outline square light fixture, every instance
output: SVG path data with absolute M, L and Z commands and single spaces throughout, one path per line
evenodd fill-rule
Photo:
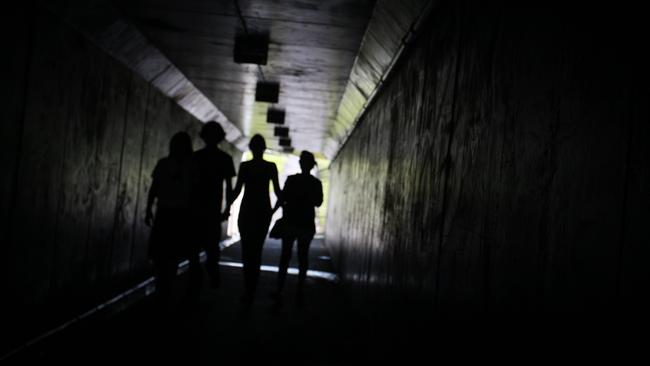
M 236 35 L 233 53 L 234 62 L 241 64 L 251 64 L 266 65 L 267 61 L 269 45 L 269 38 L 268 34 L 258 33 L 252 34 L 240 34 Z
M 285 138 L 289 136 L 289 128 L 287 127 L 279 127 L 279 126 L 274 128 L 274 136 L 281 137 Z
M 259 102 L 264 102 L 277 103 L 279 98 L 279 83 L 275 82 L 267 82 L 263 81 L 261 82 L 257 82 L 256 89 L 255 100 Z
M 279 145 L 283 147 L 290 147 L 291 145 L 291 139 L 289 138 L 280 138 L 279 141 Z
M 280 124 L 284 124 L 285 118 L 285 111 L 281 109 L 271 108 L 270 107 L 267 111 L 267 122 L 269 123 Z

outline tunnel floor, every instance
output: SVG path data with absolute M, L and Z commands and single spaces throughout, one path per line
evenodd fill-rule
M 235 364 L 334 365 L 411 364 L 425 358 L 477 361 L 493 360 L 509 364 L 520 364 L 522 360 L 532 360 L 554 362 L 560 357 L 564 360 L 580 362 L 608 357 L 615 359 L 639 359 L 637 351 L 645 349 L 644 337 L 635 336 L 645 323 L 635 324 L 636 332 L 607 329 L 597 316 L 575 326 L 567 328 L 568 319 L 556 320 L 541 328 L 530 321 L 507 327 L 499 319 L 479 324 L 472 320 L 431 323 L 410 319 L 410 314 L 417 312 L 399 308 L 395 318 L 370 319 L 367 310 L 349 301 L 348 293 L 338 281 L 326 278 L 333 270 L 329 254 L 321 239 L 315 239 L 310 250 L 310 270 L 322 272 L 307 278 L 303 305 L 294 302 L 297 275 L 288 275 L 282 307 L 277 308 L 270 294 L 275 288 L 280 248 L 279 240 L 267 240 L 264 249 L 262 271 L 256 299 L 249 311 L 239 301 L 243 288 L 239 243 L 222 250 L 222 281 L 220 289 L 210 289 L 206 282 L 198 304 L 187 305 L 183 302 L 187 273 L 177 276 L 172 310 L 161 314 L 155 305 L 152 296 L 146 296 L 121 311 L 79 322 L 25 349 L 0 363 L 15 364 L 65 363 L 96 364 L 134 363 Z M 297 268 L 295 251 L 290 268 Z
M 243 288 L 242 268 L 238 268 L 241 249 L 238 243 L 222 250 L 222 279 L 220 289 L 210 289 L 206 283 L 198 304 L 187 305 L 183 302 L 184 286 L 187 281 L 187 273 L 177 277 L 174 290 L 174 304 L 171 310 L 163 314 L 157 311 L 152 296 L 148 296 L 121 312 L 112 316 L 76 325 L 33 346 L 13 357 L 11 361 L 30 362 L 112 362 L 134 361 L 151 362 L 186 361 L 203 364 L 249 364 L 253 362 L 296 364 L 349 364 L 368 353 L 360 331 L 364 328 L 362 317 L 349 306 L 337 281 L 316 276 L 308 276 L 302 306 L 295 301 L 296 275 L 288 275 L 281 307 L 277 307 L 270 295 L 276 284 L 277 273 L 272 271 L 278 265 L 281 243 L 276 240 L 269 240 L 264 244 L 263 269 L 255 301 L 248 311 L 239 301 Z M 310 270 L 320 271 L 327 275 L 332 271 L 329 255 L 321 239 L 315 239 L 310 250 Z M 297 267 L 296 249 L 289 269 Z

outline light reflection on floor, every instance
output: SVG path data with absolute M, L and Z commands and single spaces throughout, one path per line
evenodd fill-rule
M 328 272 L 313 270 L 307 270 L 307 277 L 313 278 L 324 279 L 333 282 L 338 282 L 338 277 L 336 274 Z M 239 262 L 223 261 L 218 262 L 221 266 L 241 268 L 243 267 L 243 264 Z M 277 273 L 279 271 L 279 267 L 275 266 L 263 265 L 259 268 L 263 271 L 268 272 L 273 272 Z M 289 267 L 287 273 L 293 275 L 298 275 L 299 271 L 297 268 Z
M 327 280 L 335 283 L 339 281 L 339 277 L 334 273 L 315 270 L 308 270 L 307 277 Z M 240 240 L 239 236 L 234 237 L 220 242 L 221 250 L 239 242 Z M 222 266 L 241 268 L 244 266 L 241 262 L 229 261 L 221 261 L 218 263 Z M 179 263 L 177 271 L 177 275 L 182 275 L 188 268 L 189 262 L 188 260 L 184 260 Z M 280 269 L 276 266 L 262 265 L 260 270 L 267 272 L 273 272 L 277 273 Z M 298 275 L 299 271 L 296 267 L 289 267 L 287 273 L 291 275 Z M 206 260 L 206 254 L 203 250 L 199 255 L 201 263 Z M 323 260 L 331 260 L 331 257 L 327 256 L 319 256 L 318 259 Z

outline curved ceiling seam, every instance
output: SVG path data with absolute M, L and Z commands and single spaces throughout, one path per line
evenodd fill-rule
M 125 20 L 109 2 L 102 2 L 93 6 L 79 3 L 65 9 L 57 8 L 55 3 L 50 3 L 48 9 L 63 18 L 63 20 L 83 35 L 99 48 L 114 58 L 155 87 L 166 96 L 173 100 L 182 108 L 203 123 L 210 121 L 216 121 L 222 125 L 226 133 L 226 140 L 240 150 L 244 152 L 247 148 L 247 142 L 241 130 L 215 105 L 152 43 L 132 24 Z
M 334 161 L 363 117 L 367 108 L 371 105 L 384 82 L 389 76 L 394 66 L 401 56 L 405 47 L 416 33 L 421 23 L 433 9 L 437 2 L 431 1 L 425 1 L 421 7 L 421 11 L 417 13 L 410 25 L 400 39 L 398 48 L 393 54 L 389 62 L 385 65 L 377 80 L 373 81 L 358 75 L 364 75 L 368 73 L 364 68 L 370 67 L 375 68 L 376 65 L 363 65 L 362 60 L 364 53 L 372 54 L 373 50 L 365 51 L 364 46 L 368 47 L 369 39 L 372 35 L 373 29 L 379 22 L 375 16 L 383 5 L 378 3 L 373 11 L 373 15 L 364 35 L 360 49 L 355 59 L 345 91 L 340 100 L 335 119 L 331 122 L 328 135 L 323 142 L 323 151 L 330 161 Z M 366 96 L 367 93 L 361 85 L 359 80 L 373 83 L 370 93 Z M 364 101 L 354 100 L 360 98 Z

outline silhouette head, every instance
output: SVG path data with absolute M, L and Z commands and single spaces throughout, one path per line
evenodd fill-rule
M 170 141 L 169 148 L 169 156 L 173 158 L 184 158 L 189 156 L 193 153 L 192 142 L 191 137 L 185 132 L 181 132 L 174 134 Z
M 304 173 L 309 173 L 309 172 L 316 164 L 314 156 L 311 152 L 305 150 L 301 153 L 300 157 L 299 162 L 301 168 Z
M 219 123 L 212 121 L 205 123 L 200 132 L 200 136 L 206 145 L 213 146 L 218 144 L 223 141 L 225 137 L 225 133 L 222 127 Z
M 265 139 L 259 134 L 255 134 L 251 139 L 249 145 L 249 147 L 252 153 L 254 158 L 262 158 L 266 147 Z

